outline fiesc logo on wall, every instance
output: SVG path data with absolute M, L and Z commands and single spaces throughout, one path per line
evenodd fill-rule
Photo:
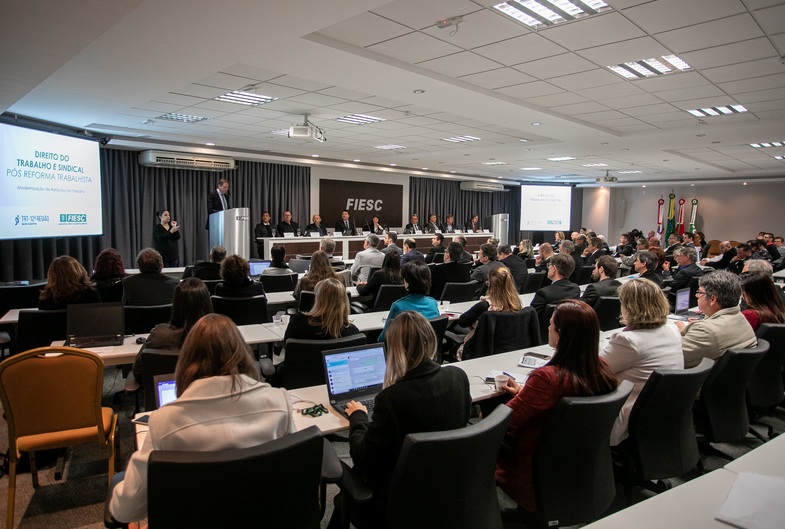
M 59 225 L 82 225 L 87 224 L 87 218 L 86 214 L 60 214 L 60 220 Z
M 14 226 L 36 226 L 40 223 L 49 222 L 49 215 L 16 215 L 14 218 Z
M 403 185 L 321 179 L 319 189 L 319 212 L 325 225 L 330 226 L 341 219 L 342 210 L 347 210 L 358 228 L 370 222 L 374 216 L 378 216 L 382 225 L 397 226 L 402 226 Z

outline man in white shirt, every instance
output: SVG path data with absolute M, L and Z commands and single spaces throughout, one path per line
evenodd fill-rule
M 354 262 L 351 269 L 352 276 L 356 278 L 358 282 L 368 282 L 369 272 L 371 267 L 381 267 L 385 257 L 383 253 L 377 249 L 380 241 L 377 235 L 371 234 L 364 240 L 364 250 L 356 254 Z

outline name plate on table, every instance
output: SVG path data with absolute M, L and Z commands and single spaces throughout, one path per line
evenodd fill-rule
M 297 235 L 293 232 L 284 232 L 283 234 L 284 238 L 293 238 Z
M 321 236 L 319 232 L 310 232 L 310 237 L 313 238 L 321 238 Z
M 435 233 L 442 233 L 442 231 L 437 229 L 436 231 L 435 229 Z
M 485 229 L 481 231 L 484 233 L 490 233 L 490 230 L 489 229 Z
M 463 231 L 459 229 L 456 229 L 455 232 L 456 233 L 460 234 L 464 232 Z
M 475 233 L 474 230 L 466 230 L 466 233 L 471 234 Z
M 369 231 L 362 231 L 362 236 L 366 236 L 366 237 L 372 233 Z
M 423 234 L 424 233 L 420 230 L 416 230 L 415 229 L 414 234 L 419 235 Z

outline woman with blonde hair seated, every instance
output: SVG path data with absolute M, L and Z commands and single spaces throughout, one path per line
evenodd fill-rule
M 299 280 L 293 291 L 293 297 L 299 300 L 301 291 L 313 292 L 316 285 L 322 280 L 331 278 L 343 282 L 342 278 L 334 272 L 331 266 L 330 261 L 325 252 L 321 251 L 316 251 L 311 257 L 307 273 Z
M 513 249 L 513 253 L 523 259 L 530 258 L 534 258 L 534 252 L 532 244 L 529 239 L 522 239 L 517 247 Z
M 349 322 L 350 306 L 345 287 L 342 281 L 334 278 L 320 280 L 315 287 L 315 302 L 311 311 L 303 313 L 298 313 L 292 316 L 286 329 L 284 337 L 284 348 L 289 338 L 313 340 L 325 340 L 359 334 L 357 327 Z
M 216 314 L 208 314 L 201 318 L 192 329 L 183 345 L 176 369 L 177 399 L 152 413 L 149 420 L 149 431 L 140 450 L 132 454 L 126 471 L 115 476 L 113 483 L 119 482 L 113 492 L 109 508 L 114 519 L 123 522 L 133 522 L 147 517 L 147 468 L 149 456 L 153 450 L 164 450 L 210 452 L 228 449 L 248 448 L 279 438 L 296 431 L 291 400 L 286 390 L 273 388 L 269 384 L 258 381 L 258 370 L 238 329 L 229 318 Z
M 51 310 L 66 309 L 68 304 L 97 303 L 102 301 L 100 295 L 82 265 L 75 258 L 68 256 L 60 256 L 53 260 L 48 269 L 46 286 L 39 296 L 38 310 Z
M 630 413 L 637 398 L 653 371 L 657 369 L 684 369 L 684 363 L 681 336 L 677 327 L 668 322 L 669 305 L 665 295 L 655 283 L 647 279 L 636 278 L 624 283 L 618 290 L 621 306 L 622 321 L 625 325 L 621 332 L 612 335 L 600 355 L 608 364 L 614 372 L 619 381 L 628 380 L 634 384 L 634 388 L 624 405 L 614 425 L 611 436 L 611 445 L 616 445 L 628 437 L 627 427 Z

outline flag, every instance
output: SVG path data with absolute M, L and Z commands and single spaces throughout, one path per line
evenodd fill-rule
M 675 204 L 675 194 L 671 193 L 669 196 L 669 205 L 667 222 L 667 226 L 665 232 L 665 237 L 663 242 L 663 246 L 666 247 L 668 238 L 674 231 L 674 220 L 675 212 L 674 208 Z
M 676 224 L 675 233 L 680 234 L 680 235 L 684 233 L 684 206 L 685 202 L 684 197 L 678 201 L 679 206 L 677 219 Z
M 692 206 L 690 217 L 689 232 L 694 233 L 697 229 L 696 224 L 698 205 L 698 201 L 695 195 L 691 202 Z
M 665 202 L 661 194 L 661 198 L 658 201 L 658 208 L 657 225 L 656 232 L 657 238 L 661 236 L 663 230 L 664 204 Z

